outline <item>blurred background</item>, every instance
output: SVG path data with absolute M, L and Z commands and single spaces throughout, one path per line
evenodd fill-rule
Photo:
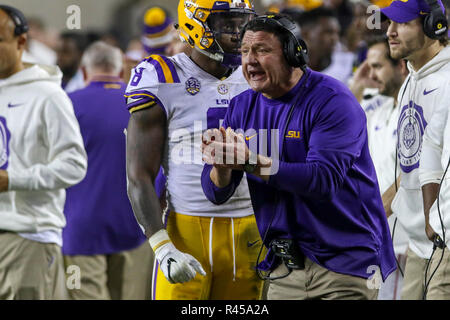
M 65 0 L 2 0 L 1 3 L 17 7 L 30 19 L 34 22 L 33 26 L 38 24 L 45 29 L 46 33 L 55 36 L 59 33 L 67 30 L 66 25 L 66 21 L 69 15 L 65 12 L 70 5 L 76 5 L 80 7 L 81 11 L 81 31 L 85 32 L 106 33 L 111 33 L 119 38 L 122 49 L 125 49 L 126 41 L 139 35 L 140 29 L 140 18 L 144 13 L 145 9 L 154 6 L 160 6 L 165 8 L 176 21 L 176 16 L 178 0 Z M 327 5 L 331 7 L 347 7 L 350 2 L 356 3 L 363 1 L 335 0 L 254 0 L 253 3 L 258 13 L 263 13 L 267 8 L 295 7 L 308 10 L 321 5 Z M 383 5 L 386 0 L 379 0 L 374 3 Z M 386 4 L 390 4 L 388 0 Z
M 180 52 L 188 52 L 190 48 L 180 42 L 177 32 L 173 27 L 173 23 L 177 21 L 177 9 L 179 0 L 4 0 L 0 0 L 4 4 L 13 6 L 21 10 L 27 17 L 30 27 L 28 48 L 23 60 L 34 63 L 57 64 L 64 73 L 63 85 L 67 92 L 80 88 L 83 84 L 79 66 L 82 54 L 88 45 L 98 40 L 102 40 L 119 48 L 124 52 L 125 68 L 124 81 L 130 69 L 146 56 L 156 53 L 170 56 Z M 310 52 L 310 65 L 311 69 L 327 73 L 347 83 L 353 72 L 365 58 L 367 42 L 371 36 L 385 33 L 384 27 L 373 30 L 366 28 L 373 11 L 368 8 L 372 5 L 383 7 L 390 5 L 391 0 L 253 0 L 256 13 L 261 14 L 270 11 L 288 14 L 300 25 L 303 37 L 307 44 Z M 79 18 L 80 28 L 71 30 L 67 23 L 74 12 L 67 9 L 76 5 L 80 12 Z M 442 0 L 448 6 L 450 0 Z
M 126 38 L 131 38 L 139 35 L 140 29 L 140 20 L 146 8 L 157 6 L 164 7 L 176 20 L 177 12 L 178 0 L 74 0 L 0 0 L 2 4 L 10 5 L 19 9 L 29 18 L 40 23 L 46 28 L 46 32 L 54 34 L 67 30 L 66 25 L 66 21 L 69 15 L 65 12 L 70 5 L 76 5 L 80 7 L 81 11 L 81 31 L 85 31 L 99 33 L 113 33 L 120 37 L 122 47 L 125 46 Z M 257 0 L 254 4 L 258 10 L 263 10 L 262 2 Z

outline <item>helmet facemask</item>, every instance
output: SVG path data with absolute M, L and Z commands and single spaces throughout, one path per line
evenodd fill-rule
M 239 52 L 231 42 L 238 38 L 235 34 L 239 33 L 241 27 L 255 15 L 251 0 L 180 0 L 178 7 L 178 22 L 177 27 L 181 40 L 187 43 L 191 47 L 210 58 L 223 64 L 229 67 L 237 67 L 240 63 L 240 57 Z M 230 26 L 226 25 L 229 20 L 233 21 Z M 232 49 L 228 52 L 230 46 Z
M 207 31 L 204 36 L 208 39 L 213 39 L 213 44 L 206 50 L 199 50 L 211 58 L 222 63 L 222 65 L 232 68 L 236 68 L 241 64 L 240 43 L 240 32 L 246 23 L 251 20 L 254 14 L 250 12 L 234 11 L 214 13 L 209 16 L 206 22 Z

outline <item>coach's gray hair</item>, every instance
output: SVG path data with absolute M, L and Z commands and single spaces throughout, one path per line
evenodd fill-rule
M 86 49 L 83 55 L 81 65 L 86 68 L 88 73 L 94 70 L 104 72 L 115 74 L 119 74 L 121 72 L 123 64 L 123 60 L 121 50 L 102 41 L 96 41 Z

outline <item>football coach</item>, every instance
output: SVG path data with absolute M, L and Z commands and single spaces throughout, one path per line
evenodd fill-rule
M 307 49 L 296 24 L 286 17 L 278 15 L 256 17 L 246 25 L 241 34 L 242 69 L 251 88 L 232 99 L 221 128 L 207 130 L 203 137 L 202 149 L 205 165 L 202 176 L 203 190 L 208 199 L 218 205 L 225 203 L 233 194 L 246 173 L 257 224 L 264 244 L 270 250 L 257 268 L 258 275 L 269 280 L 268 299 L 377 299 L 378 291 L 377 278 L 385 279 L 396 267 L 390 232 L 380 196 L 375 170 L 368 149 L 365 113 L 351 92 L 337 80 L 309 69 L 307 65 Z

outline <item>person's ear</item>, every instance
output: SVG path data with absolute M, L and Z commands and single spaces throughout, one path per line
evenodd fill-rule
M 25 33 L 20 35 L 19 34 L 17 43 L 18 45 L 18 50 L 22 50 L 21 51 L 26 49 L 27 39 L 27 34 Z
M 83 79 L 86 84 L 88 80 L 88 75 L 87 70 L 85 66 L 81 66 L 81 70 L 83 75 Z

